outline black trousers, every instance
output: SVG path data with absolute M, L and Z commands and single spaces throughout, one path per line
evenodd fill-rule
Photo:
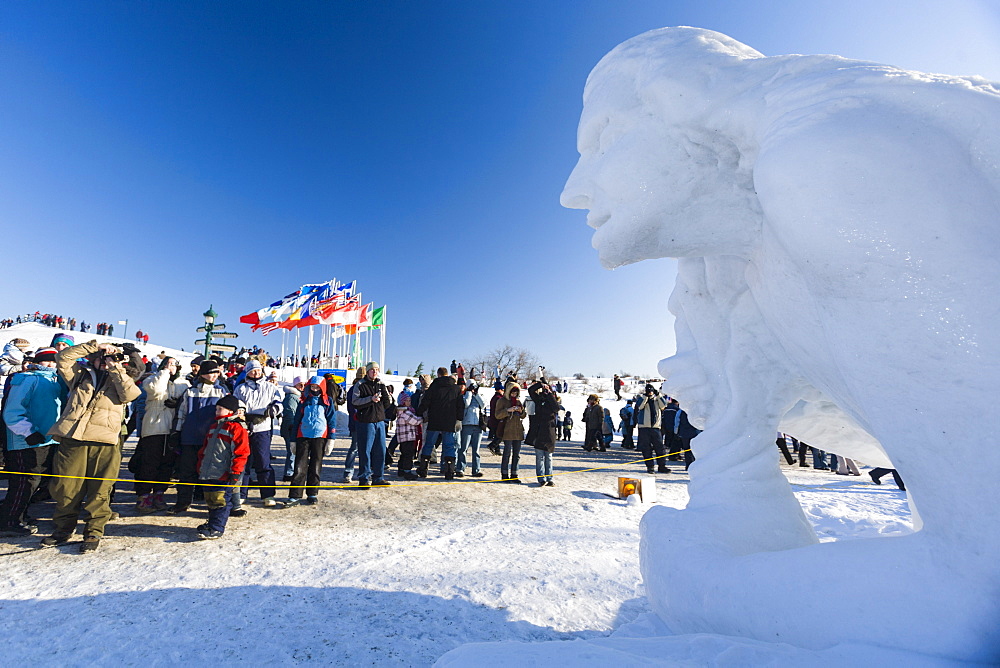
M 892 475 L 897 486 L 900 490 L 905 491 L 905 486 L 901 477 L 895 469 L 890 469 L 879 467 L 872 469 L 869 473 L 870 477 L 879 484 L 882 477 L 888 474 Z
M 416 456 L 417 448 L 417 441 L 399 442 L 400 455 L 397 465 L 397 472 L 400 474 L 411 471 Z
M 156 485 L 145 482 L 136 482 L 134 486 L 136 495 L 142 495 L 154 492 L 161 493 L 167 490 L 174 468 L 174 458 L 168 434 L 140 437 L 133 457 L 139 456 L 139 471 L 136 475 L 136 481 L 161 481 L 163 485 Z
M 622 442 L 621 447 L 627 449 L 632 449 L 635 447 L 633 434 L 634 428 L 633 424 L 622 425 Z
M 183 483 L 196 483 L 200 481 L 197 471 L 197 455 L 200 445 L 182 444 L 176 460 L 176 478 Z M 177 486 L 177 498 L 176 503 L 181 506 L 190 506 L 193 500 L 195 489 L 195 485 L 183 484 Z
M 656 428 L 647 428 L 639 427 L 638 432 L 638 446 L 642 453 L 648 471 L 652 472 L 655 467 L 666 467 L 666 453 L 661 438 L 660 430 Z M 653 459 L 655 453 L 656 458 Z
M 317 496 L 321 476 L 326 438 L 300 438 L 295 443 L 295 468 L 289 491 L 289 498 L 296 499 L 302 499 L 304 484 L 306 496 Z
M 46 460 L 53 446 L 41 446 L 23 449 L 6 451 L 6 470 L 13 472 L 9 477 L 6 497 L 0 503 L 0 526 L 9 526 L 23 523 L 30 500 L 43 478 L 39 475 L 21 475 L 20 473 L 39 474 L 45 472 Z
M 795 463 L 795 459 L 791 455 L 788 450 L 785 438 L 780 437 L 776 439 L 776 443 L 788 464 L 791 465 Z

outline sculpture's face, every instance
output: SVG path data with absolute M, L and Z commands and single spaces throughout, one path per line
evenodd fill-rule
M 606 73 L 590 81 L 578 133 L 579 160 L 565 186 L 560 200 L 564 207 L 590 210 L 586 222 L 596 230 L 592 241 L 604 266 L 613 267 L 652 258 L 702 256 L 723 254 L 744 255 L 757 239 L 759 224 L 751 178 L 745 170 L 740 149 L 723 133 L 697 129 L 691 122 L 701 113 L 684 107 L 681 94 L 644 95 L 641 101 L 635 93 L 636 83 L 625 77 Z M 733 212 L 719 217 L 720 208 Z

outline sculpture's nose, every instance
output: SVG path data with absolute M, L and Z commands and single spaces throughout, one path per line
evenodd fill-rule
M 574 209 L 590 209 L 591 199 L 585 181 L 582 175 L 581 163 L 578 163 L 570 175 L 565 185 L 560 197 L 560 202 L 563 207 Z

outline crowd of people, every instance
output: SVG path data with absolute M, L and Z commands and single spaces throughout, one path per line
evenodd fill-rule
M 75 341 L 72 333 L 58 332 L 47 347 L 29 351 L 26 339 L 13 339 L 2 355 L 4 387 L 2 415 L 7 436 L 3 465 L 8 474 L 8 493 L 0 505 L 0 534 L 27 537 L 38 531 L 29 510 L 32 503 L 48 496 L 54 501 L 53 532 L 40 543 L 51 547 L 67 543 L 83 522 L 82 553 L 96 550 L 113 515 L 111 508 L 126 438 L 135 433 L 139 440 L 126 467 L 135 476 L 136 514 L 164 511 L 180 516 L 202 501 L 208 508 L 208 521 L 196 529 L 202 539 L 222 537 L 230 517 L 242 517 L 252 482 L 266 508 L 317 504 L 323 458 L 332 453 L 339 407 L 345 407 L 350 444 L 344 465 L 344 481 L 365 489 L 389 486 L 388 473 L 406 481 L 427 478 L 434 462 L 443 478 L 482 477 L 480 445 L 484 432 L 497 440 L 503 482 L 519 485 L 520 452 L 524 443 L 535 449 L 538 486 L 553 486 L 552 461 L 561 406 L 556 390 L 543 379 L 521 383 L 512 374 L 497 392 L 489 413 L 475 380 L 453 376 L 445 366 L 438 369 L 436 378 L 407 379 L 399 393 L 381 381 L 378 363 L 367 363 L 346 391 L 333 375 L 298 378 L 283 389 L 273 374 L 265 377 L 265 352 L 248 350 L 249 359 L 194 358 L 186 375 L 179 361 L 162 353 L 150 361 L 133 345 Z M 278 424 L 287 449 L 281 478 L 289 483 L 286 498 L 279 499 L 271 448 L 272 431 Z M 172 504 L 164 498 L 171 486 L 177 488 Z
M 99 323 L 93 325 L 82 320 L 78 321 L 75 317 L 65 317 L 61 315 L 37 312 L 31 314 L 18 315 L 14 318 L 0 319 L 0 328 L 8 328 L 18 324 L 36 322 L 50 327 L 85 333 L 90 332 L 92 325 L 96 334 L 114 336 L 114 325 L 110 323 Z
M 180 361 L 163 353 L 150 361 L 131 343 L 76 342 L 72 333 L 58 331 L 48 346 L 31 351 L 25 338 L 9 341 L 0 357 L 4 393 L 0 409 L 6 438 L 2 452 L 9 490 L 0 505 L 0 534 L 27 537 L 38 531 L 29 511 L 32 502 L 49 497 L 55 501 L 52 534 L 40 541 L 43 546 L 65 545 L 83 521 L 82 553 L 96 550 L 113 515 L 111 504 L 120 472 L 124 442 L 133 432 L 139 439 L 127 467 L 134 476 L 135 512 L 185 514 L 195 502 L 207 505 L 209 519 L 196 530 L 206 540 L 223 536 L 229 518 L 244 516 L 251 485 L 257 488 L 264 508 L 317 504 L 324 458 L 333 452 L 334 438 L 345 431 L 338 423 L 338 407 L 345 408 L 350 439 L 341 482 L 367 489 L 389 486 L 388 473 L 407 481 L 427 478 L 434 463 L 445 480 L 483 476 L 480 442 L 487 438 L 489 451 L 500 458 L 501 482 L 520 485 L 522 445 L 533 447 L 538 487 L 554 487 L 552 468 L 556 441 L 570 439 L 574 419 L 559 397 L 568 388 L 564 381 L 547 382 L 542 367 L 535 381 L 496 376 L 488 409 L 477 382 L 461 369 L 437 368 L 436 376 L 405 380 L 399 392 L 382 382 L 377 362 L 361 367 L 347 389 L 332 375 L 297 378 L 284 388 L 266 365 L 275 361 L 261 349 L 245 349 L 229 360 L 196 356 L 185 374 Z M 641 451 L 648 473 L 670 473 L 666 461 L 694 462 L 689 443 L 699 434 L 677 402 L 649 383 L 619 411 L 621 448 Z M 581 419 L 585 426 L 584 450 L 606 452 L 616 431 L 609 409 L 602 407 L 598 394 L 590 394 Z M 279 425 L 286 452 L 280 478 L 291 485 L 279 488 L 272 458 L 272 433 Z M 786 444 L 791 442 L 803 467 L 808 446 L 779 433 L 778 445 L 792 463 Z M 823 455 L 812 448 L 816 468 L 825 467 Z M 854 462 L 838 457 L 839 464 L 849 472 Z M 171 486 L 177 488 L 172 504 L 165 499 Z M 878 469 L 878 477 L 892 473 L 902 488 L 898 473 Z

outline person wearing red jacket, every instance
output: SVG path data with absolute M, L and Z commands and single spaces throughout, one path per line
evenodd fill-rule
M 205 486 L 205 500 L 209 509 L 209 521 L 196 529 L 202 539 L 217 539 L 223 535 L 230 514 L 233 494 L 238 494 L 238 486 L 250 454 L 249 435 L 244 423 L 245 405 L 232 394 L 219 399 L 215 405 L 216 418 L 206 435 L 204 443 L 198 454 L 198 471 L 200 484 Z

